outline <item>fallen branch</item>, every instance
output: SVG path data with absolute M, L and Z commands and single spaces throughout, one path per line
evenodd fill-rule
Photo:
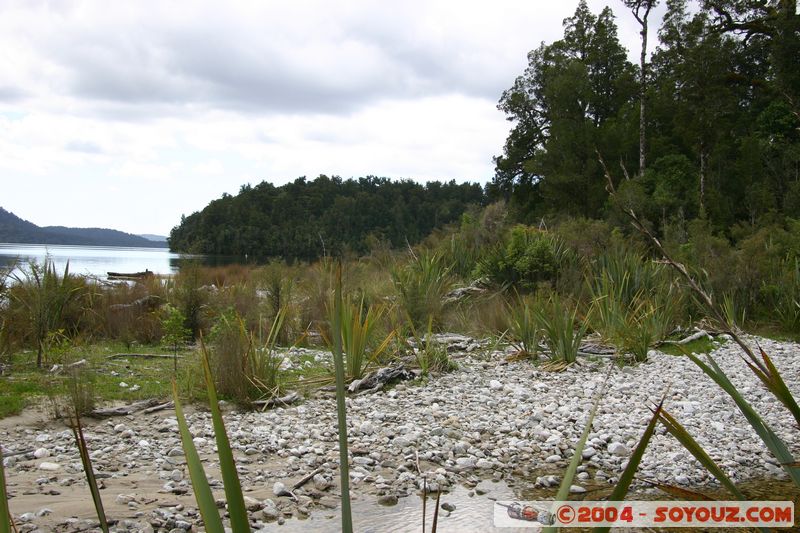
M 107 359 L 130 358 L 159 359 L 165 359 L 184 358 L 180 355 L 176 356 L 172 354 L 151 354 L 129 353 L 121 353 L 117 354 L 108 355 Z
M 160 411 L 166 409 L 170 409 L 174 408 L 174 401 L 168 401 L 168 402 L 158 405 L 144 409 L 143 411 L 145 414 L 149 414 Z
M 88 415 L 95 418 L 104 418 L 118 416 L 126 416 L 150 408 L 163 405 L 158 399 L 153 398 L 153 399 L 144 400 L 124 406 L 113 408 L 101 408 L 91 411 Z
M 5 459 L 5 458 L 14 456 L 23 455 L 34 452 L 34 448 L 29 448 L 31 449 L 26 449 L 18 451 L 9 451 L 0 453 L 0 459 Z
M 324 468 L 318 468 L 305 476 L 295 483 L 292 490 L 296 490 L 303 486 L 309 481 L 316 475 L 323 472 Z
M 699 330 L 693 334 L 686 337 L 680 340 L 676 341 L 666 340 L 661 342 L 661 344 L 680 345 L 684 345 L 697 340 L 704 338 L 711 338 L 711 335 L 707 331 L 703 330 Z
M 267 400 L 262 400 L 254 401 L 253 405 L 263 408 L 268 408 L 280 406 L 286 406 L 290 405 L 294 403 L 300 399 L 299 393 L 293 391 L 285 396 L 276 398 L 271 398 Z

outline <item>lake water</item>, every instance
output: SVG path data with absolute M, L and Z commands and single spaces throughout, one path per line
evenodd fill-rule
M 171 274 L 177 272 L 182 262 L 192 259 L 202 259 L 202 256 L 192 256 L 172 253 L 166 248 L 138 248 L 87 246 L 49 245 L 0 243 L 0 267 L 23 263 L 30 260 L 34 260 L 41 264 L 48 255 L 55 265 L 58 272 L 62 273 L 68 261 L 72 273 L 106 278 L 107 272 L 140 272 L 149 270 L 157 274 Z

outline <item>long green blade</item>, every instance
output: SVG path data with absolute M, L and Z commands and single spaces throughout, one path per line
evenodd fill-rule
M 232 529 L 237 533 L 250 533 L 250 527 L 237 470 L 221 413 L 208 358 L 207 352 L 201 338 L 201 349 L 204 372 L 218 452 L 220 466 Z
M 663 406 L 663 399 L 656 408 L 652 417 L 646 429 L 629 460 L 627 465 L 614 489 L 608 499 L 610 501 L 622 501 L 626 496 L 645 451 L 653 434 Z M 600 527 L 595 530 L 601 533 L 608 533 L 611 527 Z
M 336 282 L 334 294 L 334 308 L 332 329 L 333 343 L 333 355 L 335 371 L 339 443 L 340 461 L 341 504 L 342 508 L 341 516 L 343 533 L 352 533 L 353 529 L 350 500 L 349 485 L 348 441 L 346 417 L 344 363 L 342 359 L 342 325 L 341 321 L 343 305 L 342 298 L 341 264 L 338 265 L 336 276 Z
M 0 533 L 11 533 L 11 523 L 12 519 L 8 505 L 8 499 L 2 455 L 0 452 Z
M 80 418 L 76 416 L 72 424 L 72 428 L 81 459 L 84 471 L 90 490 L 97 515 L 100 523 L 100 527 L 105 533 L 109 532 L 108 524 L 106 518 L 102 501 L 94 473 L 87 445 L 85 440 L 80 422 Z
M 591 431 L 594 418 L 596 415 L 601 399 L 603 395 L 609 374 L 607 374 L 606 379 L 598 391 L 583 432 L 577 444 L 573 456 L 564 476 L 555 499 L 557 501 L 567 501 L 569 494 L 569 490 L 574 480 L 579 465 L 582 459 L 582 454 Z M 546 533 L 556 532 L 557 528 L 549 526 L 543 529 Z
M 743 501 L 747 499 L 744 495 L 726 474 L 722 470 L 703 448 L 673 416 L 665 410 L 662 409 L 659 417 L 661 422 L 666 428 L 683 446 L 688 451 L 724 486 L 739 500 Z
M 726 392 L 735 402 L 750 424 L 770 451 L 781 464 L 796 485 L 800 488 L 800 470 L 792 465 L 795 461 L 791 453 L 784 442 L 774 432 L 742 396 L 710 355 L 705 356 L 710 364 L 703 363 L 695 354 L 684 351 L 686 355 Z
M 791 413 L 800 427 L 800 409 L 794 397 L 786 385 L 780 373 L 774 365 L 771 359 L 764 350 L 759 347 L 760 353 L 767 369 L 769 374 L 771 384 L 770 389 L 773 393 L 787 408 Z
M 224 527 L 218 512 L 213 494 L 210 487 L 197 451 L 194 445 L 178 396 L 176 383 L 173 379 L 173 397 L 177 421 L 192 486 L 198 506 L 206 531 L 210 533 L 224 533 Z

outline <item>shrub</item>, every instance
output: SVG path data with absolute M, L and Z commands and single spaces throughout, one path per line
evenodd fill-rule
M 569 252 L 561 239 L 554 235 L 531 227 L 517 225 L 511 229 L 505 241 L 491 248 L 477 264 L 475 271 L 476 277 L 483 277 L 500 286 L 512 286 L 520 290 L 532 290 L 541 284 L 554 282 L 558 275 L 560 266 Z
M 244 320 L 233 310 L 229 310 L 222 314 L 210 334 L 210 359 L 219 392 L 239 403 L 246 404 L 256 399 L 280 393 L 279 371 L 283 358 L 275 351 L 275 340 L 283 318 L 283 311 L 278 314 L 270 327 L 268 336 L 263 344 L 259 344 L 254 337 L 246 328 Z
M 81 290 L 85 288 L 85 283 L 70 274 L 68 262 L 62 275 L 58 274 L 51 259 L 47 256 L 41 265 L 34 261 L 29 262 L 26 268 L 15 271 L 12 275 L 15 282 L 8 292 L 11 305 L 16 308 L 9 311 L 22 319 L 15 323 L 14 327 L 24 338 L 33 343 L 37 351 L 36 365 L 40 367 L 47 362 L 47 353 L 50 340 L 57 339 L 71 329 L 83 312 L 80 303 Z M 71 313 L 71 321 L 66 320 Z

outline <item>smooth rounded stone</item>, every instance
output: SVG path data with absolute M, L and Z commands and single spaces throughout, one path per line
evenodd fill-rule
M 319 491 L 324 491 L 330 487 L 330 483 L 322 474 L 318 473 L 312 477 L 312 482 L 315 488 Z
M 582 457 L 585 461 L 586 460 L 590 459 L 596 455 L 596 449 L 593 447 L 586 447 L 582 452 Z
M 57 471 L 61 469 L 61 465 L 56 463 L 50 462 L 43 462 L 38 465 L 38 469 L 46 471 Z
M 379 496 L 377 501 L 381 505 L 388 506 L 392 506 L 397 505 L 398 501 L 398 496 L 395 494 L 388 494 Z
M 581 486 L 577 485 L 571 485 L 568 492 L 576 494 L 581 494 L 587 492 L 587 491 L 588 490 Z
M 455 511 L 456 509 L 456 505 L 448 502 L 446 502 L 441 504 L 441 508 L 446 511 L 451 512 Z
M 274 495 L 279 497 L 284 496 L 291 496 L 291 492 L 287 489 L 284 483 L 279 481 L 274 483 L 273 487 L 273 491 Z
M 181 448 L 175 447 L 173 448 L 172 448 L 167 452 L 167 456 L 170 457 L 180 457 L 184 455 L 184 451 Z
M 628 449 L 624 444 L 617 442 L 613 442 L 608 445 L 608 451 L 613 455 L 620 457 L 624 457 L 629 455 L 630 453 Z
M 464 469 L 470 469 L 476 467 L 476 460 L 471 457 L 460 457 L 455 460 L 457 468 Z
M 18 518 L 18 521 L 24 523 L 32 522 L 36 517 L 34 513 L 32 512 L 22 513 Z
M 362 434 L 367 435 L 372 435 L 375 431 L 375 429 L 373 425 L 369 421 L 365 421 L 359 426 L 359 430 Z
M 562 460 L 562 457 L 559 455 L 555 455 L 555 454 L 547 457 L 545 460 L 546 463 L 554 463 L 558 462 Z
M 478 459 L 476 463 L 475 464 L 476 467 L 480 469 L 489 469 L 493 468 L 493 463 L 490 461 L 486 459 Z
M 399 436 L 400 437 L 396 437 L 392 440 L 392 444 L 400 448 L 403 448 L 407 447 L 411 445 L 411 441 L 407 438 Z
M 44 448 L 39 448 L 35 450 L 33 454 L 36 459 L 40 459 L 45 458 L 50 456 L 50 452 L 48 449 Z
M 130 503 L 135 501 L 136 499 L 135 495 L 129 494 L 120 494 L 116 497 L 115 502 L 120 505 L 126 505 Z
M 197 437 L 193 438 L 193 440 L 194 445 L 200 447 L 206 445 L 208 441 L 205 438 L 201 437 Z
M 499 381 L 494 379 L 489 381 L 489 388 L 494 391 L 499 391 L 503 389 L 503 384 Z
M 53 513 L 52 509 L 47 508 L 43 508 L 35 512 L 37 517 L 41 517 L 49 515 Z
M 120 424 L 115 425 L 113 429 L 115 433 L 121 433 L 127 430 L 128 428 L 124 424 L 120 423 Z
M 183 473 L 180 469 L 175 469 L 171 471 L 170 475 L 170 479 L 173 481 L 178 482 L 183 480 Z
M 248 496 L 244 496 L 244 501 L 246 509 L 251 512 L 256 512 L 262 509 L 264 504 L 259 500 L 255 498 Z
M 147 439 L 143 439 L 136 443 L 140 448 L 149 448 L 150 446 L 150 441 L 146 440 Z

